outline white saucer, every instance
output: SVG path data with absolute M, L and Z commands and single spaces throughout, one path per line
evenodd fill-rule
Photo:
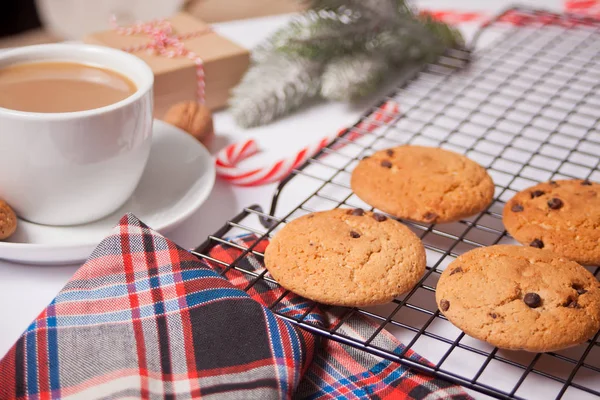
M 131 212 L 150 227 L 162 233 L 177 226 L 198 209 L 210 194 L 215 180 L 215 171 L 213 159 L 207 150 L 195 139 L 186 133 L 161 121 L 155 120 L 152 147 L 147 165 L 137 189 L 124 206 L 111 215 L 103 219 L 89 224 L 61 227 L 39 225 L 20 220 L 17 232 L 6 241 L 0 242 L 0 259 L 29 264 L 62 264 L 79 263 L 85 260 L 97 245 L 111 230 L 125 213 Z

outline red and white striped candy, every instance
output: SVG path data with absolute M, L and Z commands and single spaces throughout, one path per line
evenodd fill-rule
M 291 157 L 277 161 L 271 165 L 265 167 L 244 169 L 238 166 L 240 162 L 258 153 L 259 149 L 255 140 L 251 139 L 230 145 L 219 152 L 216 159 L 216 167 L 217 175 L 222 179 L 239 186 L 256 186 L 276 182 L 285 178 L 308 159 L 316 154 L 330 143 L 334 138 L 326 137 L 311 145 L 303 148 Z M 345 139 L 352 141 L 362 137 L 364 133 L 372 132 L 376 129 L 392 121 L 400 113 L 398 104 L 389 100 L 381 106 L 368 117 L 349 132 Z M 338 136 L 346 133 L 349 129 L 344 129 L 339 132 Z M 333 147 L 338 149 L 344 146 L 343 142 Z

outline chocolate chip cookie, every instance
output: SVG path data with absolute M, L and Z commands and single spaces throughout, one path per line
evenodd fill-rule
M 12 235 L 16 230 L 17 226 L 17 217 L 12 209 L 7 203 L 0 199 L 0 240 L 6 239 Z
M 469 335 L 501 348 L 539 352 L 552 351 L 580 344 L 595 334 L 600 328 L 600 282 L 582 266 L 547 250 L 521 246 L 497 245 L 473 250 L 460 256 L 445 269 L 437 285 L 436 298 L 440 310 L 453 324 Z
M 361 306 L 387 303 L 397 296 L 410 290 L 423 275 L 426 264 L 424 247 L 416 235 L 402 224 L 381 214 L 366 212 L 361 209 L 337 209 L 303 216 L 289 223 L 275 235 L 265 252 L 265 264 L 270 273 L 283 287 L 307 298 L 326 304 L 348 306 Z
M 494 183 L 484 168 L 473 161 L 459 154 L 438 148 L 407 145 L 380 151 L 361 161 L 353 171 L 351 179 L 351 187 L 358 197 L 372 206 L 397 217 L 428 223 L 452 222 L 475 214 L 485 209 L 492 200 L 494 193 Z
M 558 180 L 539 184 L 518 193 L 506 204 L 503 213 L 503 222 L 508 232 L 518 241 L 529 246 L 551 250 L 558 254 L 583 264 L 590 265 L 600 265 L 600 184 L 585 180 Z

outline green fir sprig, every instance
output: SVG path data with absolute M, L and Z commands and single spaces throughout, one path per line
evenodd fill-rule
M 402 71 L 405 67 L 433 61 L 448 47 L 459 47 L 463 45 L 462 37 L 458 31 L 425 15 L 415 15 L 403 0 L 304 0 L 312 8 L 297 17 L 285 27 L 276 32 L 253 52 L 253 64 L 240 84 L 234 90 L 231 102 L 231 110 L 238 124 L 243 127 L 251 127 L 268 123 L 320 98 L 331 100 L 355 101 L 376 91 L 390 75 Z

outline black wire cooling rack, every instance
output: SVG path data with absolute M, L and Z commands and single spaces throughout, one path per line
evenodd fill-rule
M 443 147 L 466 155 L 487 168 L 496 185 L 494 201 L 487 210 L 471 218 L 452 224 L 431 225 L 402 221 L 420 236 L 427 250 L 428 269 L 422 280 L 408 293 L 385 306 L 347 309 L 340 323 L 331 329 L 320 328 L 300 317 L 287 315 L 275 308 L 285 295 L 268 306 L 285 319 L 312 332 L 459 384 L 485 395 L 500 398 L 598 398 L 600 394 L 600 332 L 585 344 L 562 351 L 539 354 L 501 350 L 467 336 L 449 323 L 438 311 L 434 294 L 438 277 L 445 267 L 459 255 L 475 247 L 513 242 L 504 229 L 501 218 L 503 204 L 518 191 L 542 181 L 553 179 L 582 178 L 600 181 L 600 92 L 600 21 L 527 9 L 518 7 L 508 10 L 480 29 L 476 36 L 477 49 L 472 52 L 454 50 L 409 78 L 381 102 L 394 101 L 401 105 L 402 115 L 372 131 L 361 128 L 377 106 L 364 116 L 359 122 L 282 181 L 275 194 L 270 214 L 256 206 L 250 207 L 231 220 L 193 252 L 199 256 L 252 276 L 251 287 L 258 282 L 277 284 L 265 272 L 249 270 L 237 262 L 249 253 L 261 258 L 263 254 L 254 248 L 260 240 L 269 238 L 288 221 L 306 213 L 340 207 L 360 207 L 371 209 L 352 193 L 349 183 L 351 171 L 361 158 L 380 149 L 407 143 Z M 258 240 L 248 248 L 238 246 L 243 254 L 231 264 L 208 256 L 212 246 L 228 243 L 225 237 L 252 232 Z M 339 333 L 338 328 L 353 314 L 361 314 L 379 326 L 367 341 L 360 341 Z M 406 345 L 428 359 L 433 365 L 424 364 L 392 351 L 375 346 L 374 338 L 385 328 Z M 600 267 L 589 267 L 598 278 Z M 520 26 L 523 17 L 530 22 Z M 294 205 L 284 210 L 283 203 Z

